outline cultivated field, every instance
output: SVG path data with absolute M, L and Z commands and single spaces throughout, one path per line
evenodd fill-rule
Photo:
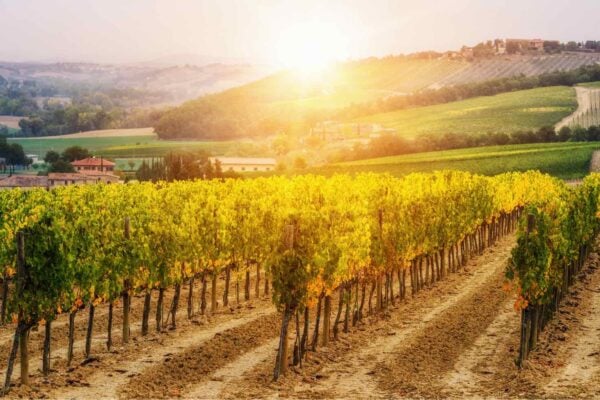
M 112 129 L 89 131 L 83 132 L 64 135 L 54 136 L 46 136 L 45 139 L 54 139 L 58 138 L 63 139 L 86 138 L 122 137 L 152 136 L 155 136 L 153 128 L 143 128 L 121 129 Z
M 504 77 L 508 77 L 521 75 L 532 76 L 559 70 L 568 71 L 582 66 L 595 64 L 600 61 L 600 54 L 582 54 L 582 53 L 570 54 L 566 53 L 557 55 L 523 56 L 511 56 L 499 57 L 477 61 L 471 63 L 453 73 L 446 76 L 433 84 L 433 87 L 439 87 L 448 85 L 469 83 Z
M 595 398 L 600 392 L 600 317 L 600 242 L 593 237 L 598 227 L 597 206 L 600 193 L 600 175 L 590 176 L 580 186 L 569 188 L 560 181 L 538 173 L 512 174 L 490 178 L 447 171 L 434 174 L 416 174 L 403 180 L 373 175 L 350 177 L 181 182 L 152 185 L 69 186 L 60 192 L 0 192 L 5 208 L 12 207 L 13 213 L 0 213 L 0 228 L 7 234 L 26 223 L 27 237 L 18 234 L 17 254 L 30 262 L 18 269 L 19 285 L 4 284 L 9 313 L 19 308 L 18 323 L 0 325 L 0 370 L 3 374 L 15 366 L 9 398 L 200 398 L 204 399 L 319 398 Z M 8 361 L 15 331 L 21 335 L 21 355 L 13 364 Z M 255 262 L 263 250 L 277 262 Z M 234 264 L 222 259 L 232 251 L 239 255 Z M 101 212 L 76 206 L 102 204 Z M 122 251 L 120 259 L 104 252 Z M 57 247 L 36 240 L 45 237 Z M 43 262 L 38 254 L 54 255 Z M 196 262 L 197 254 L 210 262 Z M 5 251 L 14 249 L 7 241 Z
M 4 125 L 10 128 L 15 129 L 19 129 L 19 122 L 23 117 L 12 116 L 0 115 L 0 125 Z
M 580 85 L 576 88 L 578 106 L 575 112 L 566 117 L 557 124 L 555 128 L 558 130 L 564 126 L 574 128 L 578 126 L 586 128 L 600 125 L 600 83 L 597 82 L 588 84 Z
M 113 158 L 135 158 L 160 157 L 171 151 L 178 151 L 182 150 L 189 151 L 203 150 L 216 155 L 223 155 L 228 154 L 237 155 L 246 154 L 251 155 L 255 154 L 262 155 L 264 150 L 257 145 L 250 141 L 175 141 L 159 140 L 156 135 L 151 132 L 149 127 L 144 129 L 94 131 L 62 136 L 33 138 L 10 138 L 9 142 L 20 143 L 27 154 L 36 154 L 43 157 L 47 151 L 52 150 L 60 152 L 71 146 L 81 146 L 88 149 L 96 155 Z
M 451 169 L 462 170 L 487 175 L 494 175 L 509 171 L 515 171 L 538 170 L 565 179 L 574 179 L 583 177 L 588 173 L 591 157 L 594 151 L 600 149 L 600 143 L 554 143 L 496 146 L 431 152 L 407 155 L 386 157 L 342 163 L 318 169 L 317 171 L 324 174 L 370 172 L 387 173 L 400 176 L 415 172 L 427 172 L 445 169 Z
M 410 138 L 423 134 L 439 134 L 450 133 L 469 134 L 496 133 L 500 132 L 509 133 L 521 130 L 536 130 L 543 126 L 552 126 L 565 117 L 573 112 L 577 106 L 575 89 L 567 87 L 548 87 L 514 92 L 485 97 L 481 97 L 444 104 L 417 108 L 373 115 L 359 119 L 353 122 L 378 123 L 387 128 L 394 128 L 400 136 Z

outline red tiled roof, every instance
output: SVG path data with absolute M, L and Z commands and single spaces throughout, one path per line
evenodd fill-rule
M 13 175 L 4 179 L 0 179 L 0 187 L 46 187 L 48 183 L 48 178 L 45 176 L 19 175 Z
M 117 165 L 114 162 L 104 159 L 92 157 L 84 159 L 75 161 L 71 163 L 74 166 L 101 166 L 101 165 L 105 167 L 108 166 L 113 166 Z

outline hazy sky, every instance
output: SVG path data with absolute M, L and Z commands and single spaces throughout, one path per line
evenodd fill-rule
M 463 44 L 474 44 L 481 40 L 499 37 L 536 37 L 566 40 L 600 39 L 597 19 L 600 14 L 600 0 L 369 0 L 84 0 L 0 0 L 0 60 L 13 60 L 125 62 L 143 61 L 171 54 L 190 53 L 260 62 L 275 62 L 284 47 L 298 46 L 298 34 L 286 45 L 289 30 L 300 25 L 300 32 L 315 24 L 341 48 L 336 57 L 363 57 L 430 49 L 439 50 L 454 49 Z M 308 35 L 309 40 L 316 40 L 317 35 Z

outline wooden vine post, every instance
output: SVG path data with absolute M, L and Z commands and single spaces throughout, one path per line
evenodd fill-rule
M 532 307 L 529 303 L 521 312 L 521 326 L 520 341 L 519 354 L 517 362 L 519 368 L 523 367 L 523 363 L 527 358 L 530 350 L 531 330 L 531 313 Z M 536 222 L 534 214 L 529 214 L 527 217 L 527 226 L 526 237 L 529 241 L 529 235 L 534 231 Z
M 290 321 L 295 311 L 293 305 L 290 305 L 288 300 L 284 307 L 279 343 L 274 372 L 274 380 L 277 381 L 281 375 L 285 375 L 288 368 L 288 330 Z M 295 225 L 287 225 L 285 228 L 284 245 L 287 250 L 293 250 L 295 245 L 295 233 L 296 229 Z
M 129 343 L 130 331 L 129 317 L 130 311 L 130 304 L 131 300 L 130 295 L 130 283 L 129 279 L 124 280 L 123 296 L 123 314 L 122 335 L 122 339 L 124 344 Z M 126 241 L 130 241 L 130 220 L 127 216 L 124 221 L 124 236 Z
M 2 395 L 6 395 L 10 388 L 12 374 L 16 357 L 19 350 L 20 354 L 20 368 L 22 384 L 27 385 L 29 381 L 28 371 L 29 367 L 27 340 L 29 330 L 24 320 L 24 312 L 21 305 L 18 312 L 18 320 L 13 339 L 13 343 L 9 357 L 6 373 L 5 383 L 2 391 Z M 22 294 L 25 288 L 26 280 L 25 245 L 24 244 L 24 233 L 20 231 L 16 234 L 17 254 L 17 265 L 16 290 L 18 295 Z
M 20 368 L 21 382 L 24 386 L 29 384 L 29 362 L 28 345 L 29 327 L 21 310 L 19 314 L 20 336 L 19 340 L 20 354 Z M 25 258 L 25 243 L 24 234 L 21 230 L 17 235 L 17 270 L 19 286 L 19 293 L 24 293 L 27 282 L 27 270 Z

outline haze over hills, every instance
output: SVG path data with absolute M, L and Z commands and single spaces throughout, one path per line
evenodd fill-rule
M 595 65 L 600 62 L 600 53 L 577 53 L 566 52 L 557 54 L 538 54 L 500 55 L 471 60 L 437 53 L 419 53 L 407 56 L 392 56 L 339 63 L 314 75 L 286 71 L 273 74 L 264 79 L 191 101 L 165 113 L 156 127 L 158 134 L 165 138 L 204 138 L 219 139 L 246 136 L 262 136 L 284 131 L 289 132 L 299 125 L 305 130 L 310 129 L 317 122 L 335 117 L 341 111 L 358 106 L 368 113 L 381 112 L 380 103 L 396 99 L 400 100 L 409 94 L 459 85 L 475 84 L 501 78 L 530 77 L 557 71 L 571 71 L 583 66 Z
M 192 61 L 192 59 L 180 58 L 175 57 L 170 63 L 166 58 L 133 64 L 60 63 L 33 63 L 0 62 L 0 76 L 12 81 L 21 81 L 25 80 L 59 82 L 66 84 L 73 83 L 85 85 L 92 87 L 113 87 L 119 89 L 132 89 L 143 90 L 160 94 L 163 100 L 162 104 L 176 104 L 209 93 L 214 93 L 250 82 L 265 76 L 269 71 L 266 67 L 247 64 L 225 64 L 221 63 L 201 64 L 182 63 L 182 61 Z

